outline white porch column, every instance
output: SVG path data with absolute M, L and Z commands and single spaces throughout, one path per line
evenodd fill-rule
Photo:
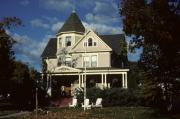
M 125 88 L 128 88 L 127 83 L 127 71 L 125 74 Z
M 47 93 L 50 97 L 52 95 L 52 91 L 51 87 L 52 83 L 51 85 L 52 80 L 51 82 L 52 77 L 48 74 L 47 77 Z
M 82 75 L 81 80 L 81 87 L 84 87 L 84 75 L 82 73 L 81 77 Z
M 125 76 L 124 78 L 124 73 L 122 73 L 122 88 L 126 88 L 125 87 L 124 83 L 125 85 L 124 80 Z
M 79 73 L 78 77 L 79 85 L 79 89 L 81 86 L 81 75 Z
M 105 78 L 105 87 L 107 87 L 107 74 L 104 74 Z
M 50 89 L 52 86 L 52 73 L 50 76 Z
M 101 75 L 101 80 L 102 88 L 104 85 L 104 77 L 102 73 Z
M 47 74 L 47 86 L 46 84 L 47 88 L 46 86 L 47 90 L 49 87 L 49 74 Z

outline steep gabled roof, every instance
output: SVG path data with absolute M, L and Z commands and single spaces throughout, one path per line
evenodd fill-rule
M 122 41 L 125 42 L 125 35 L 123 34 L 116 34 L 114 35 L 99 35 L 100 38 L 108 45 L 110 46 L 108 47 L 111 47 L 113 51 L 117 53 L 118 54 L 122 53 L 120 52 L 121 50 L 120 44 L 120 40 L 124 40 Z
M 48 57 L 49 58 L 56 57 L 57 47 L 57 39 L 55 38 L 51 38 L 45 48 L 41 56 L 43 58 L 47 58 Z
M 125 43 L 125 35 L 123 34 L 116 34 L 114 35 L 99 35 L 100 38 L 112 49 L 115 53 L 120 54 L 121 49 L 120 44 L 120 40 L 123 40 Z M 52 57 L 56 57 L 57 47 L 57 42 L 56 38 L 51 38 L 48 43 L 43 52 L 41 56 L 43 58 Z
M 72 12 L 71 14 L 64 24 L 58 32 L 58 33 L 63 32 L 71 31 L 82 32 L 84 33 L 85 31 L 85 29 L 81 21 L 78 16 L 75 12 Z

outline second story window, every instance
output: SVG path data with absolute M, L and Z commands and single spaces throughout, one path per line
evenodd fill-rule
M 85 56 L 84 58 L 83 56 L 83 66 L 86 67 L 84 66 L 89 67 L 90 67 L 90 60 L 89 56 Z
M 97 67 L 97 55 L 92 55 L 91 58 L 91 67 Z
M 65 41 L 65 45 L 66 47 L 71 46 L 71 36 L 66 36 Z
M 60 37 L 59 40 L 59 47 L 62 47 L 62 42 Z
M 71 57 L 66 57 L 65 60 L 65 65 L 67 66 L 71 66 Z

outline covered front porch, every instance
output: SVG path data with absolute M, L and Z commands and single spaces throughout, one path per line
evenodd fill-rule
M 77 69 L 65 66 L 60 66 L 62 67 L 56 67 L 54 71 L 47 74 L 47 84 L 49 87 L 47 88 L 51 89 L 52 84 L 52 80 L 55 80 L 61 82 L 59 86 L 63 91 L 65 86 L 66 90 L 68 89 L 70 90 L 65 92 L 68 93 L 69 91 L 69 95 L 74 96 L 74 93 L 76 89 L 80 89 L 84 88 L 85 80 L 86 78 L 86 88 L 95 87 L 102 89 L 109 88 L 117 87 L 126 88 L 124 89 L 128 88 L 127 74 L 129 70 L 129 69 L 108 68 L 93 68 L 81 69 Z

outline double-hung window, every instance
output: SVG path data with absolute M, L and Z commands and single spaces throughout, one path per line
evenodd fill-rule
M 66 47 L 71 46 L 71 36 L 66 36 L 65 39 L 65 45 Z
M 59 40 L 59 47 L 62 47 L 62 41 L 60 37 Z
M 88 40 L 88 46 L 92 46 L 93 45 L 93 41 L 90 37 Z
M 83 59 L 83 66 L 86 67 L 90 67 L 90 60 L 89 56 L 84 56 Z
M 84 47 L 86 47 L 89 46 L 87 47 L 97 46 L 97 42 L 95 41 L 91 38 L 88 39 L 88 40 L 84 42 Z
M 91 58 L 91 67 L 97 67 L 97 55 L 92 55 Z
M 83 57 L 83 67 L 97 67 L 97 55 L 93 55 L 91 56 L 87 56 Z

